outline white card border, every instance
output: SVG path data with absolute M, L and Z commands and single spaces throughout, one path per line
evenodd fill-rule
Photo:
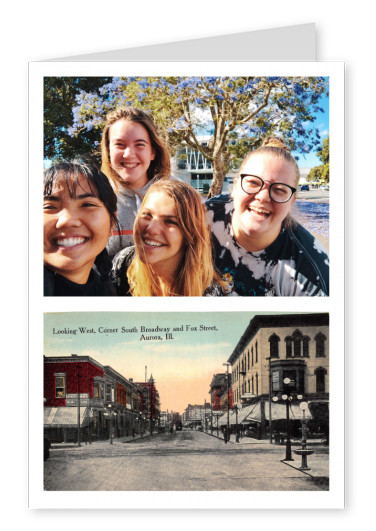
M 131 62 L 45 62 L 30 63 L 29 72 L 29 455 L 29 504 L 31 508 L 183 508 L 233 508 L 235 499 L 237 508 L 343 508 L 344 501 L 344 264 L 344 64 L 337 62 L 280 62 L 276 63 L 240 62 L 209 63 L 205 62 L 166 63 L 152 62 L 135 63 Z M 330 154 L 331 158 L 330 227 L 330 298 L 274 298 L 272 311 L 316 312 L 323 311 L 330 313 L 330 390 L 331 420 L 330 491 L 322 492 L 247 492 L 147 492 L 141 501 L 140 492 L 43 492 L 43 463 L 41 446 L 42 418 L 43 362 L 43 312 L 60 311 L 142 311 L 147 301 L 147 311 L 271 311 L 270 298 L 228 298 L 219 302 L 216 298 L 133 299 L 130 307 L 124 308 L 124 299 L 45 298 L 41 295 L 43 283 L 41 262 L 42 246 L 42 198 L 40 182 L 43 166 L 43 76 L 108 76 L 129 75 L 256 75 L 263 76 L 272 75 L 295 76 L 299 75 L 330 76 Z

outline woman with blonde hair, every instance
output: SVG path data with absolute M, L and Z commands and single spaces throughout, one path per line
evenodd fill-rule
M 198 192 L 192 186 L 180 181 L 163 180 L 154 184 L 146 193 L 134 224 L 135 246 L 124 249 L 116 255 L 113 261 L 112 278 L 119 295 L 146 296 L 216 296 L 225 295 L 222 290 L 223 282 L 216 273 L 213 266 L 210 234 L 205 215 L 205 209 Z
M 327 296 L 329 292 L 329 258 L 321 244 L 304 228 L 291 217 L 291 209 L 296 197 L 300 175 L 298 165 L 285 144 L 276 137 L 267 137 L 261 147 L 249 153 L 244 160 L 234 181 L 234 187 L 231 195 L 220 195 L 207 201 L 206 205 L 209 211 L 213 241 L 215 250 L 215 263 L 218 270 L 233 286 L 233 293 L 239 295 L 252 296 Z
M 125 107 L 116 109 L 107 115 L 101 143 L 102 170 L 109 179 L 117 195 L 117 208 L 120 230 L 113 232 L 109 240 L 107 248 L 110 256 L 112 257 L 123 248 L 133 244 L 133 226 L 135 218 L 143 197 L 150 186 L 156 181 L 170 178 L 170 155 L 166 145 L 160 136 L 152 118 L 145 112 L 135 107 Z

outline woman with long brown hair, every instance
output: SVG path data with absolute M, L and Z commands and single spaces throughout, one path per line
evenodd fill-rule
M 120 295 L 145 296 L 199 296 L 206 295 L 215 296 L 224 295 L 225 285 L 213 268 L 210 234 L 205 215 L 205 209 L 199 194 L 192 186 L 180 181 L 163 180 L 156 183 L 147 191 L 135 221 L 134 228 L 135 247 L 125 248 L 114 257 L 112 278 Z
M 123 248 L 133 244 L 133 226 L 136 214 L 147 190 L 152 184 L 161 179 L 168 179 L 170 175 L 170 157 L 168 149 L 158 132 L 157 128 L 149 114 L 137 108 L 131 107 L 117 108 L 107 115 L 101 143 L 102 169 L 109 179 L 117 196 L 117 212 L 120 230 L 114 231 L 109 240 L 107 248 L 111 257 Z

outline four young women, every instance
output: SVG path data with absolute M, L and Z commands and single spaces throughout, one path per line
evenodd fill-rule
M 186 183 L 170 179 L 170 155 L 151 118 L 141 110 L 129 107 L 108 114 L 102 137 L 102 171 L 91 169 L 95 178 L 84 169 L 65 163 L 53 167 L 45 173 L 45 295 L 111 295 L 115 286 L 118 295 L 147 296 L 295 295 L 328 296 L 329 263 L 327 254 L 317 240 L 291 217 L 291 208 L 295 200 L 299 177 L 299 170 L 295 160 L 279 139 L 267 139 L 263 147 L 251 152 L 242 163 L 231 196 L 221 195 L 206 201 L 207 214 L 199 193 Z M 107 250 L 113 262 L 110 284 Z

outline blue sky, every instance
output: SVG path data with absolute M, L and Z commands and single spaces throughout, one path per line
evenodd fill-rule
M 321 143 L 329 134 L 329 97 L 323 96 L 320 100 L 319 105 L 324 109 L 324 113 L 319 113 L 316 118 L 316 121 L 312 124 L 319 129 L 321 139 Z M 319 158 L 317 157 L 315 152 L 312 152 L 304 156 L 298 153 L 292 152 L 293 156 L 299 155 L 298 165 L 302 168 L 307 167 L 314 167 L 322 164 Z

